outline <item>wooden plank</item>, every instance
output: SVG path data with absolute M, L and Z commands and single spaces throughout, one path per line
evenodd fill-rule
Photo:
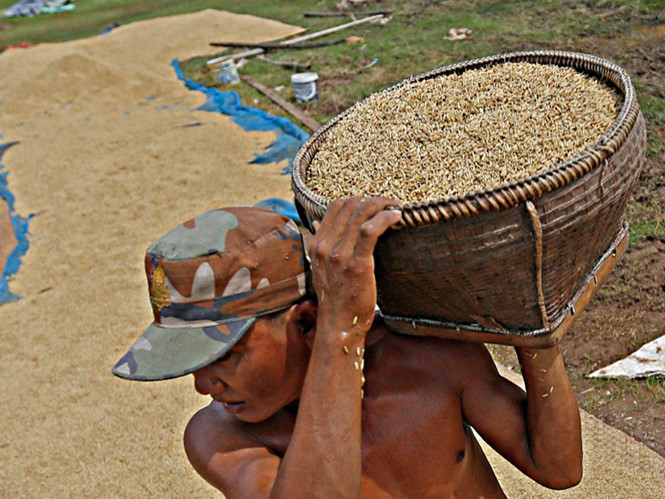
M 312 131 L 315 131 L 322 126 L 308 114 L 294 105 L 287 101 L 275 92 L 269 88 L 250 77 L 245 75 L 241 75 L 242 80 L 259 91 L 300 121 Z
M 376 11 L 356 12 L 352 11 L 348 11 L 344 12 L 340 11 L 314 12 L 304 12 L 303 15 L 305 17 L 349 17 L 359 16 L 374 15 L 381 14 L 387 16 L 392 14 L 392 11 L 387 11 L 378 10 Z
M 277 49 L 308 49 L 339 44 L 343 43 L 347 40 L 343 38 L 334 40 L 322 42 L 307 42 L 288 45 L 284 45 L 280 43 L 247 43 L 225 42 L 211 42 L 210 46 L 220 46 L 232 48 L 260 48 L 269 51 Z

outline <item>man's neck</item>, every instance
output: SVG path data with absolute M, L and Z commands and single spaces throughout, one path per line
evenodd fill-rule
M 372 324 L 366 338 L 365 344 L 367 348 L 371 348 L 385 338 L 386 335 L 390 333 L 380 316 L 376 313 Z

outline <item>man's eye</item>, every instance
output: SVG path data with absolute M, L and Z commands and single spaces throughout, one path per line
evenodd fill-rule
M 223 362 L 227 360 L 231 357 L 232 353 L 232 350 L 228 350 L 223 356 L 219 358 L 216 362 Z

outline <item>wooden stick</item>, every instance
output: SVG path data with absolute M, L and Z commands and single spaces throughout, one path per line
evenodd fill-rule
M 245 75 L 240 75 L 243 81 L 256 89 L 292 115 L 313 131 L 317 130 L 321 125 L 317 122 L 308 114 L 295 106 L 264 85 L 250 77 Z
M 624 10 L 625 10 L 626 6 L 625 5 L 616 9 L 608 11 L 600 15 L 600 19 L 604 20 L 607 18 L 620 13 Z
M 266 63 L 283 67 L 291 68 L 296 69 L 309 69 L 311 65 L 310 63 L 303 63 L 283 61 L 278 61 L 270 59 L 262 55 L 257 55 L 256 59 Z
M 308 18 L 317 17 L 344 17 L 358 15 L 374 15 L 381 14 L 386 16 L 392 14 L 392 11 L 378 11 L 356 12 L 350 11 L 344 12 L 331 11 L 327 12 L 304 12 L 303 16 Z
M 280 43 L 247 43 L 225 42 L 210 42 L 210 46 L 221 46 L 233 48 L 261 48 L 267 51 L 278 49 L 307 49 L 338 44 L 345 42 L 345 38 L 330 41 L 320 42 L 299 43 L 292 45 L 284 45 Z
M 382 15 L 376 15 L 353 21 L 348 23 L 324 30 L 292 39 L 283 41 L 278 45 L 285 46 L 290 46 L 304 41 L 323 36 L 357 25 L 378 20 L 385 17 Z M 205 63 L 210 66 L 231 59 L 246 58 L 262 54 L 266 51 L 260 48 L 250 50 L 234 54 L 222 56 L 214 59 L 209 60 Z

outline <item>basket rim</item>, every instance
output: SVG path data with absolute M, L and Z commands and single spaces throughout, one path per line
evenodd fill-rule
M 593 55 L 576 52 L 544 50 L 505 53 L 459 62 L 408 78 L 377 92 L 386 94 L 403 86 L 442 76 L 509 62 L 530 62 L 540 64 L 564 66 L 589 73 L 609 81 L 624 94 L 622 108 L 605 133 L 593 144 L 564 161 L 554 165 L 548 169 L 525 178 L 512 181 L 493 188 L 479 190 L 463 195 L 401 204 L 402 215 L 401 226 L 413 226 L 424 225 L 454 218 L 467 218 L 483 212 L 507 209 L 522 202 L 535 199 L 545 193 L 562 187 L 585 175 L 606 161 L 625 141 L 638 118 L 639 108 L 633 86 L 625 70 L 613 62 Z M 304 182 L 304 175 L 320 143 L 332 128 L 366 100 L 369 95 L 338 115 L 312 135 L 299 150 L 293 161 L 292 188 L 299 202 L 304 200 L 308 208 L 320 217 L 324 215 L 328 205 L 333 201 L 311 191 Z

